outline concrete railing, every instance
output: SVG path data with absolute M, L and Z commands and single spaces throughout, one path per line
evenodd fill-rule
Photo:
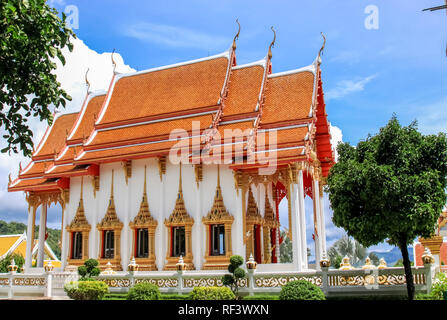
M 293 280 L 305 280 L 311 282 L 320 287 L 327 296 L 376 295 L 399 295 L 406 294 L 406 280 L 403 268 L 363 269 L 341 270 L 323 268 L 318 271 L 314 270 L 305 272 L 287 272 L 283 271 L 269 272 L 258 272 L 254 269 L 249 269 L 245 278 L 239 281 L 240 292 L 251 295 L 265 293 L 279 293 L 282 286 Z M 127 292 L 135 283 L 148 282 L 157 285 L 161 292 L 187 294 L 196 286 L 223 286 L 222 277 L 227 271 L 159 271 L 151 272 L 129 271 L 110 274 L 101 274 L 98 279 L 108 284 L 110 292 Z M 25 274 L 13 272 L 0 275 L 0 295 L 11 298 L 22 296 L 38 295 L 47 297 L 65 295 L 63 288 L 65 283 L 79 279 L 76 273 L 47 271 L 41 273 Z M 429 264 L 422 267 L 412 267 L 416 293 L 430 293 L 433 276 L 431 265 Z

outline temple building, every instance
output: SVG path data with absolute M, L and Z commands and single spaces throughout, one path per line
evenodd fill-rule
M 125 270 L 134 257 L 141 270 L 152 271 L 173 270 L 181 256 L 189 270 L 226 270 L 231 255 L 240 255 L 247 259 L 252 255 L 258 264 L 258 270 L 287 270 L 300 271 L 308 269 L 306 225 L 312 224 L 317 262 L 326 250 L 323 187 L 334 157 L 322 86 L 321 56 L 324 44 L 313 63 L 305 67 L 278 73 L 272 71 L 272 42 L 264 59 L 240 66 L 236 62 L 236 35 L 230 48 L 223 53 L 196 60 L 124 74 L 115 71 L 107 92 L 91 92 L 88 88 L 83 104 L 77 113 L 57 114 L 36 148 L 28 165 L 20 170 L 17 178 L 9 182 L 8 191 L 25 191 L 29 207 L 27 238 L 32 240 L 37 208 L 41 208 L 40 225 L 46 226 L 47 207 L 52 203 L 60 203 L 62 208 L 62 268 L 66 270 L 80 265 L 88 258 L 97 258 L 103 271 L 109 261 L 116 271 Z M 280 235 L 279 203 L 285 196 L 288 201 L 288 223 L 287 236 L 292 242 L 293 262 L 285 264 L 280 262 Z M 313 220 L 306 221 L 304 197 L 313 199 Z M 43 267 L 44 254 L 43 241 L 39 241 L 36 267 Z M 31 240 L 27 243 L 25 268 L 31 268 Z M 43 239 L 46 228 L 40 228 L 39 239 Z

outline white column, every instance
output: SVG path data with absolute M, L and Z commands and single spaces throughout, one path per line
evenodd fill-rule
M 160 194 L 160 201 L 158 215 L 158 223 L 155 236 L 156 265 L 158 270 L 163 270 L 167 253 L 168 248 L 167 247 L 168 241 L 166 233 L 167 233 L 166 227 L 164 223 L 165 209 L 164 199 L 166 190 L 165 189 L 165 185 L 164 180 L 166 179 L 166 175 L 163 175 L 160 184 L 160 188 L 162 192 Z
M 247 189 L 242 188 L 237 191 L 238 192 L 235 200 L 236 202 L 236 211 L 234 215 L 234 221 L 232 225 L 232 243 L 233 255 L 240 255 L 245 259 L 246 254 L 246 250 L 244 242 L 243 227 L 243 211 L 242 198 L 243 198 L 242 194 L 245 192 L 246 195 L 245 200 L 246 200 L 248 196 Z
M 130 200 L 131 194 L 131 189 L 132 182 L 130 176 L 126 185 L 126 211 L 124 215 L 122 232 L 121 239 L 121 258 L 122 270 L 127 271 L 127 267 L 133 254 L 132 249 L 132 243 L 133 239 L 132 235 L 130 231 L 129 222 L 129 216 L 131 211 L 130 206 L 131 198 Z M 135 165 L 131 169 L 135 175 Z M 144 175 L 144 170 L 143 173 Z
M 25 264 L 25 272 L 28 272 L 29 270 L 32 266 L 32 256 L 33 242 L 33 238 L 34 238 L 32 233 L 35 222 L 34 220 L 35 218 L 35 212 L 36 208 L 35 207 L 30 205 L 29 208 L 28 214 L 27 233 L 26 249 Z
M 37 266 L 38 268 L 42 268 L 44 264 L 44 255 L 45 241 L 47 210 L 47 204 L 46 202 L 42 203 L 40 218 L 39 229 L 38 251 L 37 258 Z
M 325 225 L 324 206 L 324 194 L 321 194 L 319 200 L 320 198 L 320 235 L 321 247 L 321 251 L 322 253 L 325 252 L 327 253 L 326 244 L 326 238 Z
M 202 240 L 202 230 L 204 227 L 202 222 L 201 205 L 201 196 L 202 182 L 198 181 L 198 186 L 196 190 L 196 205 L 194 217 L 194 224 L 192 227 L 192 243 L 193 259 L 196 270 L 201 270 L 203 262 L 204 256 L 204 252 L 202 248 L 202 243 L 204 243 Z
M 69 241 L 67 241 L 68 234 L 66 230 L 67 220 L 67 214 L 66 210 L 67 206 L 67 203 L 64 204 L 65 208 L 66 209 L 62 208 L 63 211 L 62 228 L 61 251 L 61 269 L 63 272 L 65 268 L 67 263 L 68 251 Z
M 295 269 L 302 272 L 302 256 L 301 249 L 302 251 L 301 238 L 301 232 L 299 224 L 299 207 L 298 188 L 298 184 L 291 184 L 289 189 L 291 192 L 289 199 L 291 202 L 292 219 L 290 229 L 292 233 L 292 248 L 293 264 Z
M 314 217 L 314 223 L 315 245 L 315 259 L 316 267 L 319 271 L 320 267 L 319 262 L 321 259 L 321 244 L 320 237 L 321 233 L 320 228 L 320 214 L 319 187 L 319 183 L 317 180 L 313 180 L 313 195 L 314 213 L 313 211 Z M 316 233 L 315 231 L 316 228 Z
M 299 215 L 299 221 L 301 233 L 301 246 L 302 261 L 303 269 L 308 269 L 307 245 L 306 230 L 306 219 L 305 204 L 304 197 L 305 199 L 304 188 L 303 171 L 299 169 L 298 174 L 298 193 Z
M 99 238 L 99 232 L 96 227 L 98 222 L 98 215 L 100 207 L 100 203 L 101 195 L 100 191 L 98 189 L 97 191 L 93 190 L 94 186 L 93 182 L 91 182 L 92 186 L 92 191 L 94 195 L 94 204 L 95 210 L 94 210 L 92 219 L 88 219 L 88 216 L 86 217 L 90 224 L 91 228 L 89 235 L 89 258 L 98 259 L 100 253 L 99 248 L 100 243 Z M 93 181 L 94 177 L 91 177 Z M 100 185 L 100 180 L 98 182 Z

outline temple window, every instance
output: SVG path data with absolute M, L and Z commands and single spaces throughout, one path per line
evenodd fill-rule
M 221 255 L 225 255 L 225 227 L 222 223 L 218 225 L 212 225 L 210 226 L 212 235 L 211 238 L 212 243 L 211 244 L 211 250 L 210 255 L 217 256 Z
M 73 265 L 78 266 L 83 264 L 84 260 L 88 260 L 88 251 L 89 235 L 91 227 L 87 220 L 84 212 L 83 199 L 83 178 L 81 181 L 81 193 L 78 208 L 76 212 L 75 216 L 70 224 L 65 227 L 68 233 L 68 238 L 70 241 L 70 249 L 68 254 L 67 265 Z
M 141 258 L 147 258 L 149 253 L 149 244 L 148 229 L 143 228 L 145 229 L 138 229 L 137 232 L 137 252 L 136 257 Z
M 72 235 L 72 249 L 71 258 L 74 259 L 82 259 L 82 232 L 73 232 Z
M 203 269 L 227 269 L 229 263 L 229 259 L 232 254 L 231 233 L 232 225 L 234 218 L 226 209 L 224 205 L 220 183 L 220 169 L 218 166 L 217 179 L 217 185 L 213 205 L 211 209 L 206 216 L 202 218 L 202 222 L 207 228 L 207 245 Z
M 114 231 L 112 230 L 107 230 L 103 232 L 103 258 L 114 258 Z
M 184 250 L 186 249 L 185 242 L 185 227 L 173 227 L 172 229 L 173 239 L 173 243 L 172 252 L 171 256 L 174 257 L 184 256 L 186 251 Z

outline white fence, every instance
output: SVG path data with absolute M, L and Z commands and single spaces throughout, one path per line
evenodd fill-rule
M 311 282 L 320 287 L 327 296 L 382 295 L 406 295 L 406 280 L 403 268 L 366 269 L 341 270 L 322 268 L 322 271 L 296 272 L 286 272 L 282 271 L 270 272 L 258 272 L 254 270 L 249 270 L 246 277 L 239 282 L 241 293 L 252 295 L 257 294 L 266 294 L 279 293 L 282 286 L 293 280 L 305 280 Z M 199 271 L 147 272 L 129 271 L 107 275 L 101 274 L 98 278 L 108 284 L 110 292 L 127 292 L 135 283 L 146 282 L 152 283 L 160 287 L 160 292 L 186 294 L 197 286 L 222 286 L 222 276 L 228 272 L 222 271 Z M 74 272 L 48 272 L 28 274 L 14 273 L 0 274 L 0 297 L 9 298 L 24 296 L 44 296 L 48 297 L 65 295 L 63 288 L 65 283 L 79 279 Z M 422 267 L 412 267 L 415 288 L 417 293 L 429 293 L 433 275 L 431 265 L 426 265 Z

